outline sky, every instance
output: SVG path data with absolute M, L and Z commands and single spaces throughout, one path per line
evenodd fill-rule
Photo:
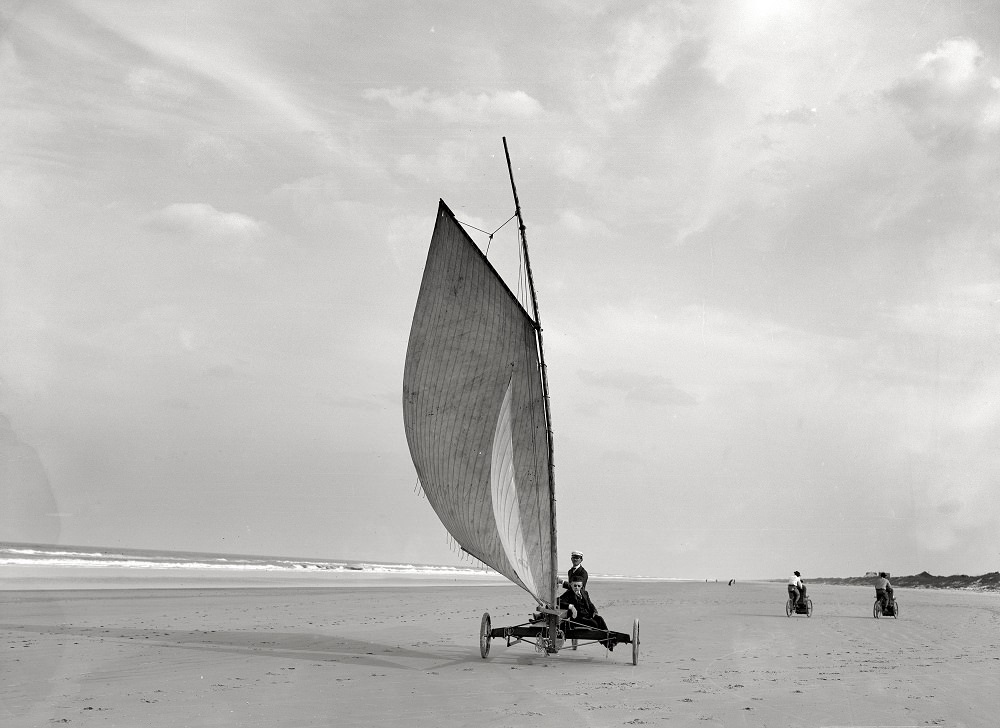
M 417 485 L 401 419 L 402 372 L 408 334 L 439 197 L 468 225 L 494 232 L 515 212 L 501 139 L 507 137 L 531 253 L 551 392 L 560 564 L 577 548 L 591 573 L 722 579 L 859 575 L 871 571 L 981 574 L 1000 566 L 1000 6 L 988 1 L 464 2 L 26 2 L 0 4 L 0 540 L 443 564 L 463 564 Z M 490 242 L 490 260 L 515 282 L 516 229 L 509 223 Z

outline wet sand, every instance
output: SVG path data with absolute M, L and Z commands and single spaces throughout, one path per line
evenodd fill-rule
M 612 629 L 630 632 L 634 617 L 640 619 L 640 663 L 633 667 L 628 645 L 609 653 L 595 645 L 546 657 L 525 644 L 509 647 L 494 639 L 488 660 L 479 658 L 478 633 L 482 613 L 489 610 L 495 627 L 523 622 L 532 606 L 514 586 L 459 582 L 424 586 L 418 578 L 379 581 L 379 586 L 224 588 L 0 591 L 0 723 L 4 726 L 409 726 L 611 726 L 636 725 L 759 726 L 990 726 L 1000 713 L 1000 594 L 898 589 L 900 619 L 872 619 L 870 588 L 813 585 L 814 616 L 784 616 L 784 585 L 767 583 L 592 582 L 590 592 Z

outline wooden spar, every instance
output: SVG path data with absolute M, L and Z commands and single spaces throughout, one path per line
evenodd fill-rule
M 549 452 L 549 482 L 551 555 L 550 553 L 552 581 L 550 585 L 550 607 L 554 608 L 557 603 L 556 593 L 557 589 L 558 559 L 556 525 L 556 507 L 553 444 L 553 435 L 547 373 L 542 342 L 542 335 L 537 298 L 534 286 L 526 238 L 526 230 L 522 216 L 513 175 L 511 162 L 506 139 L 502 137 L 514 200 L 529 289 L 531 296 L 539 356 L 546 428 L 547 445 Z

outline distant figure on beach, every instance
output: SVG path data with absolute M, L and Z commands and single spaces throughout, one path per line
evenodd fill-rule
M 880 572 L 875 583 L 876 597 L 880 602 L 884 610 L 887 605 L 892 603 L 893 599 L 893 589 L 888 579 L 886 572 Z
M 730 586 L 734 585 L 735 581 L 735 579 L 730 579 L 728 583 L 729 587 Z
M 560 595 L 558 602 L 561 609 L 569 610 L 571 621 L 603 630 L 608 630 L 606 622 L 598 613 L 596 608 L 583 586 L 583 582 L 576 576 L 570 583 L 567 591 Z M 602 641 L 603 645 L 609 650 L 613 649 L 614 643 L 610 641 Z
M 588 574 L 586 570 L 582 565 L 583 557 L 583 553 L 579 551 L 571 551 L 571 558 L 572 565 L 567 574 L 567 580 L 560 582 L 560 586 L 566 589 L 570 589 L 571 583 L 575 578 L 582 582 L 583 588 L 585 591 L 588 579 Z
M 801 604 L 806 594 L 806 587 L 802 581 L 800 572 L 796 570 L 788 582 L 787 589 L 789 597 L 795 605 Z

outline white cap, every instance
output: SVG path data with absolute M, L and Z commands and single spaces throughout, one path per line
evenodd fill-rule
M 578 556 L 582 558 L 583 558 L 583 553 L 578 551 L 572 551 L 571 553 L 571 557 Z

